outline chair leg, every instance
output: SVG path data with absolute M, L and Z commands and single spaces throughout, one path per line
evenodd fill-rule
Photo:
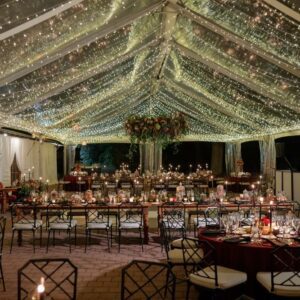
M 92 230 L 89 230 L 89 238 L 88 243 L 89 241 L 89 247 L 92 243 Z
M 40 230 L 40 247 L 42 247 L 42 229 L 43 229 L 41 225 Z
M 118 243 L 119 244 L 118 246 L 118 250 L 120 253 L 120 249 L 121 237 L 121 230 L 119 229 Z
M 86 228 L 85 244 L 85 254 L 87 250 L 88 237 L 89 233 L 89 229 Z
M 71 254 L 71 229 L 68 229 L 69 243 L 69 251 Z
M 76 248 L 77 242 L 77 226 L 75 226 L 75 242 L 74 243 Z
M 142 248 L 142 253 L 143 251 L 143 247 L 144 241 L 143 234 L 142 233 L 143 229 L 140 229 L 140 236 Z
M 53 246 L 55 246 L 55 230 L 53 230 Z
M 4 275 L 2 265 L 2 261 L 0 257 L 0 273 L 3 287 L 3 291 L 6 291 L 5 283 L 4 279 Z
M 109 253 L 110 251 L 110 240 L 109 233 L 109 229 L 106 229 L 107 237 L 108 251 Z
M 11 243 L 10 248 L 10 254 L 12 251 L 13 242 L 15 231 L 15 230 L 13 230 L 12 233 Z
M 33 231 L 33 251 L 35 254 L 35 228 Z
M 111 225 L 110 230 L 110 238 L 111 242 L 110 240 L 111 244 L 111 248 L 112 247 L 113 235 L 113 229 Z
M 50 237 L 51 232 L 49 228 L 48 230 L 48 234 L 47 241 L 46 249 L 46 253 L 48 253 L 48 249 L 49 245 Z
M 189 280 L 187 280 L 187 285 L 186 294 L 186 298 L 184 299 L 189 300 L 189 296 L 190 288 L 191 284 Z

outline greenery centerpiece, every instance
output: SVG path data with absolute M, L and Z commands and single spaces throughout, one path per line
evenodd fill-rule
M 125 128 L 126 132 L 130 137 L 131 145 L 136 144 L 152 142 L 158 143 L 165 147 L 171 142 L 178 141 L 181 136 L 187 133 L 188 127 L 187 123 L 183 114 L 178 112 L 170 116 L 160 116 L 156 117 L 150 116 L 133 116 L 129 117 L 125 123 Z

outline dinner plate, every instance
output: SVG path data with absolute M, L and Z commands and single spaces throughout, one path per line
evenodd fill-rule
M 242 237 L 251 237 L 251 234 L 242 234 Z
M 278 233 L 277 238 L 286 238 L 287 239 L 292 238 L 294 237 L 290 234 L 279 234 Z

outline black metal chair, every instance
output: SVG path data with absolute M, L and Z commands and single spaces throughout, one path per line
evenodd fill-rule
M 219 227 L 220 225 L 220 208 L 215 206 L 213 207 L 208 207 L 205 211 L 205 217 L 206 227 Z
M 3 269 L 2 264 L 3 246 L 5 234 L 6 220 L 6 218 L 2 216 L 0 218 L 0 278 L 2 282 L 4 292 L 5 290 L 6 292 L 4 277 Z
M 175 299 L 176 277 L 170 269 L 170 267 L 166 264 L 155 262 L 136 260 L 134 260 L 122 269 L 121 298 L 121 300 L 140 299 L 138 300 L 163 299 Z
M 271 272 L 258 272 L 256 277 L 258 282 L 260 283 L 272 298 L 280 299 L 285 298 L 289 298 L 300 299 L 300 247 L 290 247 L 286 245 L 285 246 L 279 247 L 272 251 L 271 258 Z
M 216 260 L 215 248 L 207 241 L 199 241 L 197 252 L 202 253 L 202 257 L 198 256 L 200 255 L 195 256 L 195 248 L 193 253 L 184 247 L 182 248 L 183 252 L 184 264 L 186 268 L 187 274 L 189 271 L 187 284 L 188 283 L 186 295 L 186 299 L 189 299 L 189 295 L 191 284 L 207 292 L 208 291 L 212 299 L 219 293 L 223 293 L 228 290 L 245 283 L 247 280 L 247 274 L 233 269 L 217 265 Z M 187 270 L 188 266 L 190 270 Z
M 40 283 L 42 278 L 44 278 L 44 286 L 45 290 L 43 293 L 43 299 L 67 299 L 74 300 L 76 299 L 77 285 L 77 268 L 69 259 L 63 258 L 52 259 L 33 259 L 28 261 L 23 267 L 18 270 L 18 300 L 34 299 L 42 299 L 37 291 L 37 287 Z
M 142 250 L 143 252 L 144 234 L 144 223 L 143 219 L 144 213 L 144 208 L 141 203 L 133 202 L 131 203 L 121 203 L 118 208 L 118 225 L 119 233 L 118 237 L 119 251 L 120 253 L 121 241 L 121 234 L 123 230 L 126 231 L 132 230 L 139 231 L 141 242 Z
M 53 246 L 55 246 L 55 231 L 67 231 L 68 235 L 69 243 L 69 247 L 70 253 L 72 248 L 71 245 L 71 233 L 74 228 L 75 237 L 75 245 L 76 247 L 77 231 L 76 233 L 77 225 L 77 220 L 73 220 L 72 206 L 63 204 L 50 203 L 47 207 L 46 211 L 47 227 L 48 234 L 46 251 L 48 252 L 50 238 L 51 230 L 53 233 Z
M 167 261 L 171 268 L 177 265 L 184 266 L 184 260 L 183 255 L 185 254 L 182 249 L 183 245 L 187 249 L 186 252 L 195 253 L 193 249 L 198 248 L 198 238 L 190 238 L 182 237 L 178 236 L 178 232 L 167 226 L 162 221 L 160 229 L 164 248 L 167 256 Z M 202 257 L 202 250 L 196 253 L 196 256 Z M 194 257 L 194 260 L 197 261 L 197 257 Z
M 31 231 L 33 235 L 33 249 L 35 253 L 35 239 L 36 231 L 40 228 L 40 247 L 42 242 L 42 220 L 37 220 L 37 209 L 35 204 L 11 204 L 11 214 L 12 234 L 10 252 L 11 254 L 12 250 L 14 237 L 16 230 L 18 233 L 18 241 L 19 245 L 21 244 L 23 231 Z
M 182 236 L 185 236 L 186 227 L 185 226 L 185 207 L 183 203 L 183 202 L 178 201 L 176 202 L 166 202 L 162 204 L 161 209 L 161 219 L 160 221 L 164 223 L 166 227 L 168 227 L 179 231 L 182 232 Z
M 86 227 L 86 234 L 85 253 L 86 251 L 88 242 L 91 243 L 91 235 L 92 231 L 97 230 L 95 231 L 105 230 L 106 232 L 108 249 L 110 252 L 110 247 L 112 243 L 112 223 L 110 219 L 111 215 L 110 209 L 108 205 L 104 202 L 96 204 L 90 204 L 86 205 L 85 211 Z

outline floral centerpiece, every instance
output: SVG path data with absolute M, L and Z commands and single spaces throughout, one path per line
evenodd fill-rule
M 149 117 L 145 116 L 131 116 L 125 123 L 125 127 L 126 133 L 130 136 L 131 144 L 137 143 L 156 142 L 161 144 L 164 146 L 179 139 L 180 135 L 181 136 L 187 133 L 188 127 L 187 123 L 183 114 L 177 112 L 170 116 Z

